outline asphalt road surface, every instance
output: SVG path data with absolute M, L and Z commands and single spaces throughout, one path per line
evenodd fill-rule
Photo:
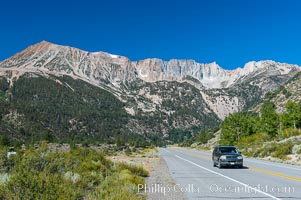
M 150 186 L 153 192 L 160 192 L 162 193 L 183 191 L 188 199 L 206 199 L 210 200 L 219 199 L 217 200 L 226 199 L 291 199 L 289 200 L 301 199 L 301 167 L 297 166 L 260 160 L 244 158 L 244 166 L 242 169 L 236 168 L 225 168 L 219 169 L 213 166 L 210 152 L 205 152 L 180 148 L 159 148 L 159 155 L 165 160 L 172 175 L 179 187 L 175 188 L 167 184 L 161 183 L 157 185 Z

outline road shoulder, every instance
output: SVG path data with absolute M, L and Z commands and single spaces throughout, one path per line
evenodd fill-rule
M 150 188 L 146 190 L 147 198 L 149 200 L 186 200 L 187 198 L 183 192 L 180 192 L 178 186 L 177 186 L 175 181 L 172 177 L 170 173 L 170 171 L 164 159 L 163 158 L 159 158 L 156 163 L 153 163 L 153 171 L 150 172 L 150 176 L 146 179 L 146 183 L 147 187 L 152 187 Z M 158 191 L 151 192 L 149 189 L 153 189 Z M 171 188 L 171 190 L 167 192 L 167 188 Z M 175 187 L 178 189 L 173 189 Z M 164 188 L 166 189 L 164 193 Z

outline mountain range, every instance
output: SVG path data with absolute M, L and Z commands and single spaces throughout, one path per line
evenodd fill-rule
M 227 116 L 232 113 L 250 109 L 262 101 L 266 94 L 275 90 L 292 79 L 300 70 L 300 66 L 267 60 L 257 62 L 253 61 L 246 63 L 244 67 L 231 70 L 222 69 L 216 62 L 203 64 L 192 60 L 180 60 L 174 59 L 167 61 L 155 58 L 133 61 L 126 57 L 103 52 L 89 52 L 66 46 L 62 46 L 42 41 L 5 60 L 0 63 L 0 100 L 2 105 L 0 129 L 0 134 L 9 135 L 9 139 L 15 139 L 23 141 L 35 135 L 45 134 L 58 140 L 70 138 L 81 140 L 88 137 L 98 141 L 113 141 L 117 138 L 134 140 L 138 138 L 145 141 L 155 140 L 159 142 L 163 139 L 176 142 L 190 136 L 202 129 L 207 129 L 216 126 Z

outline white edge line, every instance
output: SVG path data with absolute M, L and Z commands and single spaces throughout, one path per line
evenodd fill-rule
M 189 160 L 183 158 L 177 155 L 174 156 L 179 157 L 177 158 L 181 159 L 200 168 L 215 174 L 223 177 L 227 179 L 242 185 L 253 190 L 257 192 L 265 195 L 277 200 L 282 200 L 268 193 L 264 192 L 260 190 L 250 186 L 246 184 L 229 177 L 222 174 L 206 168 L 195 163 Z

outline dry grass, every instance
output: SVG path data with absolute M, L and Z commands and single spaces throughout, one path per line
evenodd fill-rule
M 120 152 L 113 156 L 108 156 L 107 158 L 113 162 L 117 164 L 118 163 L 125 163 L 133 165 L 141 166 L 149 172 L 153 171 L 154 170 L 153 163 L 155 163 L 159 162 L 159 158 L 156 155 L 157 151 L 154 147 L 153 149 L 149 149 L 140 151 L 129 155 L 124 154 L 126 153 Z

